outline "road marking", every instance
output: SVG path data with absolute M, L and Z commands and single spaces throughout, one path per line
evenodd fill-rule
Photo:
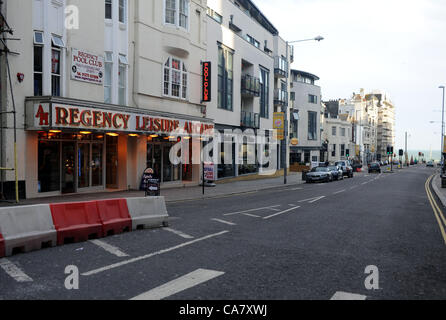
M 352 190 L 358 187 L 356 186 L 354 186 L 349 189 Z
M 291 189 L 292 191 L 303 190 L 303 188 L 299 187 L 300 188 L 295 188 Z
M 215 219 L 211 219 L 211 220 L 225 224 L 233 226 L 237 225 L 236 224 L 232 222 L 229 222 L 224 220 L 213 218 Z
M 334 294 L 330 300 L 341 300 L 345 301 L 350 300 L 366 300 L 367 296 L 351 293 L 343 292 L 339 291 Z
M 263 210 L 274 210 L 272 209 L 282 206 L 280 205 L 277 205 L 273 206 L 259 208 L 256 208 L 248 210 L 241 211 L 230 213 L 224 214 L 224 216 L 228 216 L 240 214 L 244 213 L 248 213 Z
M 197 239 L 187 242 L 181 244 L 170 248 L 165 249 L 152 253 L 142 256 L 134 258 L 124 261 L 107 266 L 96 269 L 82 274 L 82 276 L 89 276 L 101 273 L 102 272 L 117 268 L 122 266 L 137 262 L 148 259 L 152 257 L 173 251 L 187 246 L 213 238 L 229 233 L 229 231 L 224 231 L 217 233 L 213 234 Z
M 225 273 L 211 270 L 199 269 L 195 271 L 151 290 L 129 300 L 152 301 L 161 300 L 206 282 L 223 275 Z
M 299 203 L 307 202 L 312 203 L 316 202 L 324 198 L 325 198 L 325 196 L 321 196 L 319 197 L 315 197 L 303 200 L 300 200 Z
M 365 182 L 363 182 L 362 185 L 364 185 L 369 183 L 369 181 Z
M 90 242 L 101 248 L 110 253 L 118 257 L 128 257 L 129 255 L 121 251 L 120 249 L 105 242 L 100 240 L 90 240 Z
M 338 191 L 332 194 L 334 194 L 334 195 L 342 193 L 346 191 L 345 189 Z
M 300 208 L 300 206 L 296 206 L 298 207 L 294 207 L 277 213 L 263 218 L 265 220 L 275 217 L 294 210 Z
M 170 228 L 163 228 L 163 230 L 173 233 L 183 238 L 188 239 L 194 239 L 194 237 L 177 230 Z
M 242 215 L 243 215 L 256 218 L 260 218 L 260 216 L 252 214 L 246 213 L 242 213 Z
M 432 174 L 432 176 L 428 178 L 425 184 L 426 194 L 427 192 L 428 199 L 431 205 L 438 224 L 445 243 L 446 245 L 446 233 L 444 228 L 442 222 L 446 224 L 446 220 L 443 215 L 442 212 L 436 203 L 436 202 L 430 190 L 430 183 L 434 176 Z M 441 220 L 440 218 L 441 215 Z
M 34 280 L 27 275 L 17 266 L 7 259 L 1 259 L 0 262 L 0 267 L 10 276 L 15 280 L 18 282 L 31 282 Z

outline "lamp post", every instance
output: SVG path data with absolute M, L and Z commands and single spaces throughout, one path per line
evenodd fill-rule
M 285 123 L 285 138 L 282 142 L 281 155 L 281 162 L 284 169 L 284 184 L 287 184 L 287 159 L 288 137 L 289 133 L 288 126 L 288 107 L 289 93 L 287 96 L 287 102 L 282 108 L 282 112 L 284 113 Z M 288 86 L 289 71 L 291 70 L 289 62 L 289 45 L 291 44 L 308 41 L 315 41 L 319 42 L 325 39 L 321 35 L 313 38 L 291 41 L 286 41 L 286 57 L 287 63 L 286 82 Z
M 444 156 L 444 118 L 444 114 L 445 96 L 445 86 L 439 86 L 440 90 L 441 88 L 443 92 L 442 107 L 442 123 L 441 146 L 441 150 L 442 158 L 441 156 L 442 164 L 442 173 L 443 175 L 445 171 Z

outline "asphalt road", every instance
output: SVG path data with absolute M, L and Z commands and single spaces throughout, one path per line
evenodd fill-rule
M 420 166 L 391 173 L 358 175 L 351 179 L 325 184 L 309 184 L 279 188 L 223 198 L 169 204 L 170 228 L 133 232 L 102 239 L 98 242 L 79 243 L 14 256 L 0 261 L 0 299 L 109 299 L 154 298 L 180 300 L 286 300 L 311 299 L 330 300 L 336 293 L 344 292 L 368 299 L 446 299 L 446 245 L 425 190 L 425 182 L 436 171 Z M 80 272 L 79 290 L 68 290 L 65 286 L 65 267 L 75 265 Z M 377 266 L 379 273 L 379 289 L 365 289 L 366 266 Z

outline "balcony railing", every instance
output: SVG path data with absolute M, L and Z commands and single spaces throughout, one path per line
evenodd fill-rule
M 277 105 L 283 106 L 283 105 L 287 106 L 288 104 L 288 92 L 280 89 L 275 89 L 274 94 L 274 104 Z
M 260 79 L 249 75 L 244 75 L 242 76 L 241 85 L 241 92 L 242 96 L 247 97 L 259 97 L 260 95 Z
M 243 127 L 259 129 L 260 127 L 260 116 L 258 113 L 242 111 L 241 114 L 241 126 Z
M 288 61 L 284 58 L 281 56 L 276 56 L 274 60 L 275 75 L 281 78 L 287 77 L 288 75 Z

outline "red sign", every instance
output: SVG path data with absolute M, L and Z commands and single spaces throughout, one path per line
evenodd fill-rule
M 202 101 L 205 102 L 210 102 L 211 100 L 211 62 L 203 62 L 203 71 L 202 69 L 203 77 L 203 94 Z

